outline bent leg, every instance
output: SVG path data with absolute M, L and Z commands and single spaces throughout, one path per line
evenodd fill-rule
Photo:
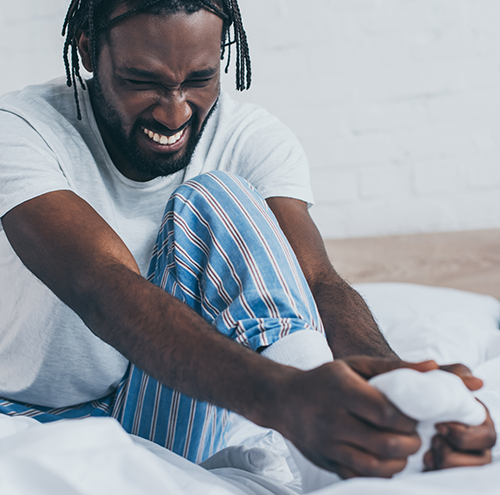
M 293 252 L 264 199 L 244 180 L 224 172 L 213 172 L 195 178 L 180 186 L 169 200 L 150 264 L 148 279 L 190 306 L 222 333 L 255 351 L 265 348 L 290 333 L 301 330 L 312 330 L 323 333 L 323 328 L 314 300 Z M 225 410 L 203 402 L 199 402 L 162 385 L 132 365 L 129 382 L 120 395 L 114 413 L 129 432 L 151 440 L 195 462 L 201 462 L 225 445 L 224 438 L 228 416 Z
M 323 327 L 312 295 L 294 254 L 265 200 L 244 179 L 222 172 L 213 172 L 198 177 L 180 186 L 169 201 L 149 269 L 149 279 L 190 306 L 222 333 L 253 350 L 268 346 L 291 332 L 307 329 L 323 333 Z
M 200 176 L 180 186 L 169 201 L 153 253 L 148 279 L 189 305 L 222 333 L 255 351 L 262 350 L 283 337 L 299 330 L 311 330 L 323 333 L 322 324 L 313 298 L 293 252 L 265 201 L 247 182 L 230 174 L 216 172 Z M 33 417 L 42 422 L 93 416 L 113 416 L 121 422 L 126 431 L 157 443 L 194 462 L 201 462 L 226 445 L 224 434 L 228 424 L 228 411 L 204 402 L 199 402 L 157 382 L 135 366 L 131 364 L 116 393 L 100 400 L 65 408 L 55 409 L 16 403 L 0 398 L 0 413 Z

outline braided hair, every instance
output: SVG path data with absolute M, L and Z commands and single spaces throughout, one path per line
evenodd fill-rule
M 246 33 L 243 27 L 240 9 L 237 0 L 137 0 L 133 3 L 134 7 L 120 15 L 112 18 L 112 14 L 120 3 L 131 3 L 130 0 L 71 0 L 63 25 L 62 36 L 66 36 L 63 51 L 67 83 L 68 87 L 73 86 L 78 119 L 81 120 L 81 111 L 78 93 L 78 83 L 84 91 L 86 87 L 80 72 L 80 64 L 78 54 L 78 35 L 80 31 L 85 32 L 89 39 L 91 63 L 95 71 L 97 67 L 97 40 L 99 35 L 120 21 L 136 14 L 146 12 L 156 14 L 173 14 L 179 12 L 191 13 L 204 9 L 213 13 L 223 20 L 223 24 L 221 44 L 221 60 L 223 60 L 227 49 L 228 57 L 224 72 L 228 72 L 231 59 L 231 51 L 232 45 L 236 45 L 236 88 L 239 92 L 250 88 L 251 82 L 251 67 L 249 50 Z

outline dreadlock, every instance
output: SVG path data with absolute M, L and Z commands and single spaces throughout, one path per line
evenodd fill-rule
M 97 65 L 97 40 L 99 35 L 120 21 L 142 12 L 148 12 L 157 14 L 164 13 L 170 14 L 182 11 L 191 13 L 204 9 L 213 13 L 223 20 L 221 47 L 221 60 L 223 60 L 227 49 L 228 57 L 224 72 L 228 72 L 231 59 L 231 51 L 232 45 L 236 45 L 236 88 L 239 92 L 250 88 L 251 82 L 251 67 L 248 43 L 246 33 L 243 27 L 241 13 L 237 0 L 141 0 L 134 2 L 135 6 L 126 12 L 113 18 L 112 13 L 120 2 L 129 4 L 131 0 L 71 0 L 63 25 L 62 36 L 66 36 L 63 51 L 67 83 L 68 87 L 73 86 L 78 119 L 81 120 L 81 111 L 78 93 L 78 82 L 84 91 L 86 87 L 80 72 L 80 64 L 78 54 L 78 35 L 80 31 L 85 32 L 89 38 L 91 62 L 95 72 Z

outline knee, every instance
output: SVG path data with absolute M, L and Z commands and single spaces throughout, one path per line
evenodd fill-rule
M 199 190 L 199 185 L 203 189 L 218 195 L 220 193 L 230 191 L 236 189 L 246 188 L 253 189 L 253 187 L 243 178 L 232 173 L 224 171 L 216 170 L 199 175 L 189 180 L 182 185 Z
M 196 221 L 209 222 L 209 218 L 231 218 L 234 223 L 240 214 L 246 217 L 259 218 L 268 208 L 265 199 L 251 184 L 244 179 L 232 173 L 220 171 L 212 171 L 193 178 L 180 185 L 171 197 L 166 207 L 165 214 L 166 218 L 181 217 L 188 221 L 192 220 Z
M 181 196 L 192 201 L 198 198 L 203 199 L 210 202 L 210 198 L 214 198 L 219 202 L 234 202 L 241 203 L 245 197 L 258 197 L 262 202 L 264 200 L 253 186 L 248 181 L 241 177 L 232 173 L 223 171 L 212 171 L 197 176 L 187 181 L 178 187 L 172 196 Z

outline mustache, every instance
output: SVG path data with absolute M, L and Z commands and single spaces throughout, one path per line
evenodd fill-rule
M 190 119 L 177 129 L 171 129 L 158 122 L 155 120 L 150 120 L 142 119 L 136 123 L 140 127 L 146 128 L 151 131 L 159 134 L 169 136 L 174 135 L 180 132 L 193 123 L 195 119 L 195 115 L 193 114 Z

